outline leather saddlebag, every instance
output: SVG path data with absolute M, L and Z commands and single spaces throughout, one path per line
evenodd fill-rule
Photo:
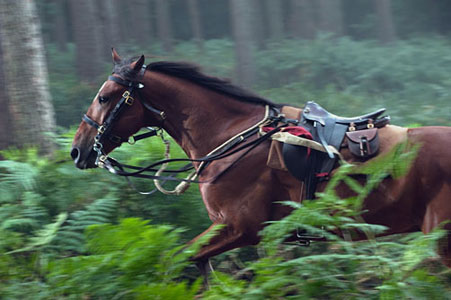
M 351 153 L 356 156 L 360 158 L 368 158 L 376 155 L 379 149 L 379 141 L 378 132 L 377 128 L 372 128 L 370 129 L 360 130 L 354 131 L 350 131 L 346 132 L 346 136 L 348 141 L 348 147 Z

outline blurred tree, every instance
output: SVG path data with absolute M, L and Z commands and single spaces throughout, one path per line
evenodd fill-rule
M 94 1 L 90 0 L 69 0 L 71 14 L 73 35 L 76 47 L 76 60 L 77 72 L 80 80 L 90 83 L 95 81 L 99 75 L 103 73 L 102 62 L 102 46 L 98 46 L 103 44 L 101 38 L 103 36 L 98 25 L 98 16 Z
M 373 4 L 376 12 L 377 22 L 377 31 L 379 39 L 382 43 L 389 43 L 395 41 L 396 39 L 395 29 L 392 16 L 391 7 L 391 0 L 373 0 Z
M 189 13 L 193 37 L 200 51 L 203 51 L 203 31 L 202 24 L 200 16 L 199 5 L 198 0 L 188 0 L 187 4 Z
M 340 36 L 344 34 L 343 18 L 342 11 L 342 4 L 341 0 L 318 0 L 317 2 L 318 16 L 319 20 L 318 25 L 320 31 L 332 33 L 336 36 Z
M 6 93 L 5 78 L 4 78 L 2 45 L 1 38 L 1 28 L 0 31 L 0 107 L 4 108 L 0 110 L 0 149 L 6 149 L 10 143 L 10 139 L 9 135 L 11 130 L 10 125 L 9 109 L 8 100 Z
M 131 27 L 130 30 L 130 35 L 133 39 L 135 43 L 142 47 L 148 47 L 152 39 L 153 31 L 150 12 L 150 1 L 146 0 L 129 0 L 130 18 Z
M 236 60 L 236 66 L 237 76 L 236 81 L 245 86 L 250 86 L 255 82 L 256 76 L 256 68 L 253 55 L 253 50 L 255 34 L 252 30 L 252 25 L 250 21 L 252 18 L 252 11 L 251 2 L 238 0 L 230 0 L 230 7 L 233 33 L 235 42 Z
M 171 4 L 166 0 L 156 0 L 157 27 L 158 36 L 163 46 L 163 49 L 168 52 L 172 52 L 173 48 L 173 38 L 171 21 L 170 16 L 170 8 L 169 4 Z
M 127 1 L 119 0 L 109 0 L 112 2 L 111 6 L 113 10 L 113 17 L 111 23 L 117 28 L 114 33 L 118 36 L 116 38 L 118 43 L 127 43 L 130 36 L 130 21 L 129 21 L 131 17 L 129 13 L 129 6 Z
M 307 39 L 311 39 L 315 38 L 317 29 L 315 24 L 316 16 L 316 7 L 314 2 L 310 0 L 291 0 L 290 7 L 290 29 L 292 37 Z
M 120 43 L 122 36 L 122 31 L 117 23 L 116 23 L 119 18 L 120 14 L 119 7 L 117 1 L 107 0 L 100 0 L 96 2 L 97 16 L 99 29 L 102 37 L 102 46 L 101 44 L 102 52 L 102 58 L 106 61 L 111 62 L 110 56 L 112 46 L 113 47 L 118 47 Z
M 264 13 L 264 5 L 263 0 L 250 0 L 250 18 L 247 22 L 251 23 L 253 33 L 254 39 L 253 38 L 254 45 L 260 49 L 265 48 L 266 30 L 266 19 Z M 271 15 L 269 13 L 269 18 Z
M 265 0 L 266 10 L 266 16 L 268 24 L 269 36 L 271 40 L 276 41 L 281 40 L 284 36 L 283 12 L 281 3 L 278 1 L 269 0 Z
M 1 140 L 0 144 L 21 146 L 28 145 L 38 145 L 42 153 L 49 154 L 53 152 L 54 145 L 47 133 L 55 131 L 54 111 L 51 102 L 51 97 L 49 92 L 47 68 L 45 59 L 43 42 L 40 29 L 40 24 L 34 0 L 0 0 L 0 29 L 2 52 L 3 81 L 7 93 L 0 96 L 2 102 L 8 105 L 7 109 L 2 108 L 2 116 L 6 110 L 10 115 L 5 118 L 11 123 L 12 131 L 8 131 L 5 142 Z M 5 133 L 0 137 L 5 138 Z
M 52 27 L 53 34 L 53 38 L 57 45 L 58 49 L 63 52 L 67 52 L 68 32 L 67 21 L 68 17 L 66 8 L 67 8 L 67 0 L 51 0 L 55 6 L 54 19 L 55 17 L 55 26 Z

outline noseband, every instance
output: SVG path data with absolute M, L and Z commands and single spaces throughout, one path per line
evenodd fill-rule
M 125 109 L 133 105 L 135 100 L 133 97 L 136 91 L 138 91 L 145 86 L 138 81 L 132 81 L 126 80 L 113 76 L 109 76 L 108 79 L 117 83 L 127 88 L 122 95 L 122 97 L 108 116 L 102 125 L 99 124 L 87 115 L 85 113 L 82 119 L 86 123 L 97 130 L 97 134 L 94 139 L 93 150 L 97 152 L 97 157 L 95 163 L 98 167 L 103 167 L 105 162 L 108 158 L 107 154 L 103 151 L 103 141 L 107 138 L 112 142 L 120 145 L 124 142 L 128 142 L 132 144 L 139 140 L 157 135 L 158 131 L 161 130 L 161 126 L 156 129 L 149 127 L 150 132 L 130 137 L 131 138 L 125 138 L 112 134 L 112 128 L 114 123 Z M 147 109 L 154 113 L 159 115 L 163 122 L 165 118 L 165 113 L 142 101 L 141 104 Z M 146 66 L 144 64 L 138 77 L 142 78 L 146 70 Z

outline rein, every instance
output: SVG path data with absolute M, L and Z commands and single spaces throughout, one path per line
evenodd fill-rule
M 162 180 L 201 183 L 209 183 L 213 182 L 226 172 L 236 163 L 249 152 L 276 133 L 285 125 L 281 125 L 276 127 L 270 131 L 260 136 L 256 139 L 246 143 L 237 148 L 236 147 L 244 142 L 251 136 L 259 133 L 260 127 L 252 127 L 246 130 L 239 135 L 231 139 L 205 156 L 197 159 L 184 158 L 168 159 L 161 160 L 144 167 L 139 167 L 121 164 L 114 159 L 109 157 L 105 162 L 104 167 L 112 173 L 120 176 L 144 178 Z M 194 180 L 208 164 L 216 160 L 222 159 L 246 149 L 247 150 L 224 170 L 210 179 L 203 181 Z M 177 170 L 164 170 L 161 172 L 175 173 L 181 173 L 194 169 L 193 162 L 198 162 L 200 164 L 195 177 L 183 179 L 167 176 L 161 176 L 145 174 L 147 172 L 157 172 L 161 171 L 153 168 L 158 166 L 167 164 L 174 162 L 189 162 L 189 164 Z M 280 116 L 275 116 L 265 119 L 266 122 L 273 123 L 280 121 Z M 136 170 L 129 172 L 125 171 L 125 169 Z

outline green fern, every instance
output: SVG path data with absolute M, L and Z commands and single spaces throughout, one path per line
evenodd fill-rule
M 59 231 L 51 248 L 61 251 L 67 251 L 79 253 L 83 253 L 86 251 L 84 246 L 85 240 L 84 232 L 87 227 L 91 225 L 100 224 L 111 223 L 116 212 L 117 206 L 117 198 L 111 195 L 95 201 L 89 205 L 83 210 L 76 211 L 70 214 L 66 222 Z
M 41 229 L 36 232 L 34 236 L 30 238 L 26 246 L 22 248 L 10 252 L 7 254 L 30 251 L 34 250 L 39 249 L 51 243 L 57 234 L 60 228 L 63 223 L 67 218 L 67 213 L 61 213 L 55 218 L 55 222 L 46 225 Z

